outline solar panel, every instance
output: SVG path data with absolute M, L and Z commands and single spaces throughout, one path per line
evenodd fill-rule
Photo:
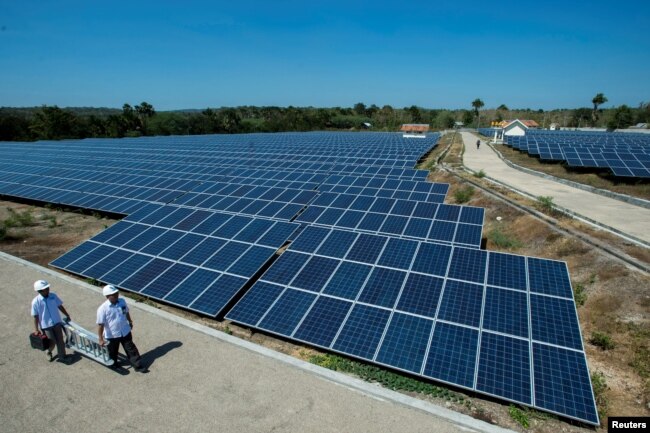
M 120 222 L 52 262 L 53 266 L 148 296 L 215 317 L 246 284 L 275 254 L 277 250 L 297 228 L 298 224 L 268 220 L 261 220 L 242 216 L 220 215 L 214 212 L 201 211 L 200 217 L 192 218 L 197 213 L 186 208 L 169 206 L 152 211 L 162 216 L 155 226 L 143 223 L 151 220 L 144 216 L 137 222 L 124 221 Z M 207 235 L 191 232 L 198 227 L 201 232 L 209 220 L 209 225 L 223 227 Z M 184 231 L 177 229 L 179 222 L 183 224 Z M 197 227 L 193 227 L 189 222 L 189 217 Z M 158 225 L 173 226 L 167 229 Z
M 259 279 L 225 317 L 235 322 L 316 346 L 507 400 L 546 410 L 593 424 L 598 422 L 594 400 L 583 400 L 581 413 L 570 407 L 562 408 L 557 395 L 565 392 L 585 397 L 585 389 L 590 390 L 590 379 L 586 368 L 574 377 L 576 389 L 564 390 L 554 381 L 555 401 L 549 389 L 543 392 L 541 403 L 537 402 L 536 380 L 551 381 L 546 370 L 553 367 L 538 360 L 532 351 L 534 344 L 550 350 L 549 363 L 559 362 L 557 348 L 577 355 L 573 362 L 584 362 L 585 358 L 572 294 L 550 289 L 565 284 L 568 274 L 564 263 L 534 258 L 361 233 L 352 241 L 349 232 L 308 226 L 287 250 Z

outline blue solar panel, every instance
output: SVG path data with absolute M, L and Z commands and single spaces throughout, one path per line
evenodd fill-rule
M 427 348 L 432 327 L 433 321 L 396 312 L 393 315 L 376 358 L 377 362 L 392 366 L 404 370 L 419 373 L 421 369 L 423 361 Z
M 329 233 L 328 229 L 310 226 L 305 228 L 291 245 L 292 250 L 310 253 L 314 253 L 321 243 Z
M 442 276 L 446 275 L 452 248 L 447 246 L 435 244 L 421 243 L 418 251 L 412 266 L 412 270 L 418 272 L 434 275 Z
M 356 298 L 359 292 L 363 286 L 372 268 L 370 266 L 357 263 L 343 262 L 335 272 L 323 291 L 323 293 L 352 300 Z
M 365 263 L 374 264 L 382 251 L 384 246 L 388 239 L 388 238 L 380 236 L 374 236 L 365 234 L 361 234 L 354 243 L 346 257 L 347 260 L 357 261 Z
M 338 260 L 317 256 L 312 256 L 296 277 L 291 284 L 294 287 L 316 292 L 320 292 L 322 290 L 339 263 Z
M 200 266 L 226 243 L 226 241 L 218 238 L 207 238 L 197 245 L 184 256 L 182 257 L 182 261 L 188 263 Z
M 161 299 L 172 290 L 195 270 L 195 268 L 191 266 L 180 264 L 174 264 L 163 273 L 151 282 L 141 293 L 145 295 Z
M 425 316 L 435 317 L 444 280 L 440 278 L 425 275 L 415 274 L 409 274 L 396 308 L 403 311 Z
M 530 286 L 531 292 L 541 293 L 568 298 L 573 298 L 571 286 L 565 262 L 560 262 L 534 258 L 528 258 L 528 263 Z
M 138 292 L 173 264 L 173 262 L 160 259 L 152 259 L 149 263 L 133 274 L 128 278 L 120 283 L 119 286 L 129 290 Z
M 532 336 L 534 340 L 541 341 L 580 350 L 582 350 L 582 341 L 580 335 L 576 312 L 574 303 L 569 300 L 536 295 L 530 295 L 531 324 L 532 328 Z
M 465 248 L 455 248 L 452 258 L 448 276 L 452 278 L 479 283 L 484 283 L 487 257 L 487 251 Z
M 258 246 L 253 246 L 237 258 L 232 265 L 226 270 L 230 273 L 250 278 L 272 257 L 276 250 L 275 249 Z
M 283 335 L 290 335 L 314 301 L 316 295 L 306 292 L 291 289 L 287 289 L 277 300 L 273 306 L 259 324 L 259 327 Z
M 356 233 L 344 231 L 332 231 L 330 234 L 317 251 L 317 253 L 322 255 L 339 258 L 343 258 L 357 237 Z
M 337 299 L 321 296 L 315 303 L 304 318 L 301 324 L 294 333 L 293 337 L 297 339 L 326 347 L 329 347 L 337 332 L 351 307 L 352 303 Z
M 333 349 L 356 356 L 367 359 L 372 360 L 385 328 L 390 315 L 389 311 L 364 305 L 357 304 L 353 309 L 340 332 L 333 346 Z
M 227 243 L 209 259 L 203 264 L 204 267 L 219 271 L 224 271 L 230 267 L 243 253 L 249 249 L 250 245 L 249 244 L 233 241 Z
M 99 245 L 93 242 L 85 242 L 70 252 L 58 258 L 51 263 L 54 266 L 65 269 L 69 265 L 83 256 L 94 249 Z
M 271 268 L 263 276 L 264 280 L 284 285 L 287 285 L 295 276 L 302 267 L 307 261 L 310 256 L 289 251 L 281 255 Z
M 535 402 L 536 406 L 553 412 L 595 424 L 599 422 L 598 415 L 595 408 L 589 373 L 583 353 L 556 347 L 533 343 Z
M 500 289 L 488 286 L 486 290 L 485 309 L 483 323 L 483 328 L 491 330 L 521 337 L 528 338 L 529 334 L 528 321 L 528 306 L 526 293 L 509 290 Z
M 66 267 L 66 270 L 79 273 L 83 271 L 87 268 L 95 264 L 99 261 L 103 259 L 111 253 L 115 251 L 115 249 L 111 247 L 101 245 L 86 254 Z
M 483 292 L 483 287 L 475 284 L 451 280 L 447 280 L 444 290 L 438 314 L 438 319 L 445 320 L 470 326 L 478 327 L 480 323 Z
M 423 375 L 469 388 L 473 387 L 479 331 L 471 329 L 438 322 L 435 327 L 426 363 L 423 371 Z
M 409 269 L 413 260 L 414 254 L 417 249 L 418 242 L 394 238 L 390 238 L 381 256 L 378 261 L 378 265 L 407 270 Z
M 204 269 L 197 269 L 186 279 L 164 297 L 165 301 L 188 307 L 197 296 L 216 282 L 221 274 L 217 272 Z
M 528 341 L 485 332 L 481 335 L 481 347 L 476 388 L 481 391 L 515 401 L 531 404 L 530 350 Z
M 247 282 L 246 278 L 237 277 L 229 275 L 222 275 L 217 282 L 206 289 L 189 307 L 194 310 L 199 311 L 211 316 L 217 316 L 228 302 L 240 291 L 243 285 Z
M 401 290 L 406 274 L 405 272 L 384 268 L 376 267 L 372 272 L 361 294 L 357 301 L 380 306 L 392 309 Z
M 514 289 L 527 290 L 526 277 L 526 257 L 507 254 L 491 252 L 489 255 L 489 264 L 487 284 Z

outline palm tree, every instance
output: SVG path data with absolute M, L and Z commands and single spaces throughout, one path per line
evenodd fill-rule
M 474 112 L 478 119 L 477 124 L 477 128 L 481 127 L 480 126 L 480 111 L 479 111 L 484 105 L 484 103 L 479 97 L 472 102 L 472 107 L 474 108 Z
M 604 95 L 603 93 L 598 93 L 592 100 L 593 105 L 594 107 L 592 113 L 592 126 L 595 126 L 596 122 L 597 122 L 599 117 L 598 114 L 598 109 L 599 105 L 601 105 L 607 102 L 608 100 Z

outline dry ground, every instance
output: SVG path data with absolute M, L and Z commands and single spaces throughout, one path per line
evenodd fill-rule
M 532 216 L 475 189 L 467 204 L 486 208 L 484 235 L 487 239 L 487 249 L 564 260 L 568 263 L 574 288 L 579 288 L 586 299 L 578 309 L 590 370 L 603 375 L 608 387 L 600 394 L 601 410 L 612 415 L 650 415 L 650 346 L 650 276 L 626 266 L 595 248 L 573 237 L 560 234 L 549 225 Z M 13 221 L 0 245 L 0 250 L 45 266 L 57 257 L 115 222 L 101 217 L 4 201 L 0 201 L 0 222 Z M 251 341 L 303 359 L 308 359 L 318 351 L 241 327 L 226 321 L 220 322 L 172 307 L 144 301 L 164 309 Z M 525 431 L 510 415 L 508 405 L 475 396 L 468 396 L 465 404 L 452 403 L 445 399 L 411 394 L 505 427 Z M 587 431 L 588 428 L 533 411 L 526 411 L 525 416 L 531 424 L 527 431 L 546 433 Z M 611 235 L 565 218 L 558 223 L 573 230 L 580 230 L 618 247 L 648 263 L 650 256 L 648 250 L 630 245 Z M 451 187 L 447 202 L 454 203 L 456 190 L 467 187 L 458 178 L 438 169 L 430 174 L 430 180 L 450 183 Z M 617 346 L 613 349 L 605 351 L 587 342 L 596 331 L 608 334 Z M 448 138 L 445 144 L 452 144 L 447 156 L 452 164 L 456 164 L 463 149 L 458 142 Z M 524 205 L 534 206 L 532 202 L 516 197 L 508 191 L 501 191 Z M 430 158 L 438 156 L 446 146 L 442 145 Z M 16 218 L 22 215 L 31 215 L 31 218 Z M 422 163 L 432 167 L 431 160 Z M 483 184 L 482 179 L 470 178 Z

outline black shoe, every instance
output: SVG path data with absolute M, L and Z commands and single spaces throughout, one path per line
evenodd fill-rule
M 71 364 L 72 358 L 70 355 L 66 355 L 58 358 L 57 361 L 66 365 L 67 365 Z
M 54 356 L 52 352 L 51 351 L 47 351 L 46 355 L 47 355 L 49 363 L 50 361 L 51 363 L 54 359 Z

